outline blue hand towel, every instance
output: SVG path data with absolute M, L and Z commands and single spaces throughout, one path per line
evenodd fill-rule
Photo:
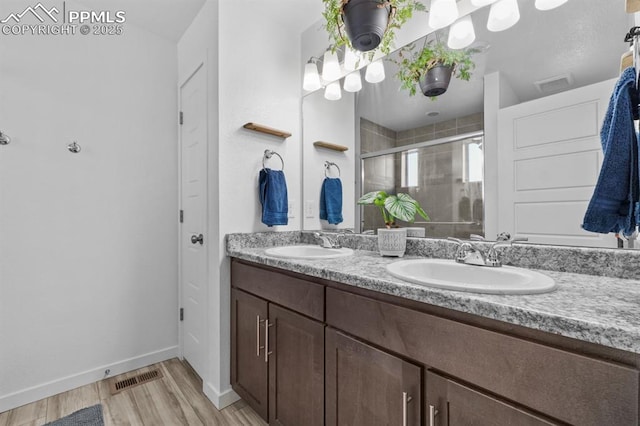
M 585 215 L 582 227 L 588 231 L 601 233 L 620 232 L 628 236 L 634 232 L 638 218 L 635 211 L 638 207 L 639 199 L 638 139 L 634 126 L 634 120 L 638 114 L 638 94 L 636 88 L 635 69 L 631 67 L 624 70 L 614 89 L 600 134 L 604 154 L 604 158 L 597 184 Z
M 279 225 L 288 225 L 288 196 L 286 182 L 283 170 L 261 169 L 259 176 L 259 189 L 260 201 L 262 205 L 262 222 L 268 226 Z
M 342 209 L 342 186 L 340 178 L 332 178 L 326 177 L 323 182 L 321 189 L 320 202 L 320 219 L 326 220 L 331 224 L 338 224 L 343 222 Z

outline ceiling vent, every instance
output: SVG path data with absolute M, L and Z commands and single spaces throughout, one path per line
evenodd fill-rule
M 560 92 L 569 89 L 573 84 L 573 77 L 569 74 L 564 74 L 556 76 L 546 79 L 534 82 L 534 84 L 540 93 L 547 94 Z

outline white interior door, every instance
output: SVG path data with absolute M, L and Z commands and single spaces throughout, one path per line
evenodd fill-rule
M 182 354 L 200 376 L 204 378 L 207 349 L 206 338 L 207 254 L 208 239 L 205 231 L 207 227 L 207 118 L 206 73 L 204 66 L 200 66 L 180 89 L 181 115 L 181 226 L 180 232 L 181 274 L 181 289 L 182 325 L 181 332 Z
M 615 81 L 611 80 L 528 102 L 500 110 L 498 116 L 498 133 L 499 231 L 507 231 L 535 243 L 600 247 L 616 247 L 617 241 L 613 235 L 600 234 L 584 231 L 581 227 L 582 221 L 593 192 L 603 158 L 599 133 Z

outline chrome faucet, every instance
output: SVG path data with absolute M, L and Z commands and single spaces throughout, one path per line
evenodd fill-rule
M 448 237 L 448 240 L 458 243 L 458 246 L 454 258 L 456 262 L 480 266 L 486 266 L 487 260 L 484 250 L 472 242 L 460 240 L 452 237 Z
M 324 233 L 314 232 L 314 236 L 318 241 L 319 239 L 319 245 L 324 248 L 341 248 L 341 246 L 338 240 L 338 237 L 336 236 L 335 240 L 334 240 Z
M 319 245 L 324 248 L 333 248 L 338 249 L 343 247 L 340 242 L 341 238 L 348 234 L 355 234 L 354 230 L 348 229 L 343 229 L 329 235 L 322 232 L 314 232 L 313 234 L 316 239 L 319 240 Z
M 497 248 L 509 246 L 516 242 L 528 241 L 528 238 L 521 237 L 519 238 L 511 238 L 510 234 L 504 232 L 499 234 L 496 242 L 492 243 L 486 252 L 479 246 L 471 242 L 462 241 L 458 239 L 450 237 L 447 239 L 459 243 L 454 258 L 456 262 L 461 263 L 480 266 L 497 267 L 502 267 L 502 262 L 498 255 Z M 478 235 L 471 235 L 471 239 L 475 241 L 485 241 L 484 238 Z

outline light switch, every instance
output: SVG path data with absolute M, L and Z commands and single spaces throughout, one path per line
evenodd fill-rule
M 306 200 L 305 203 L 305 217 L 308 218 L 313 218 L 315 217 L 314 206 L 314 201 L 312 200 Z
M 290 199 L 288 202 L 288 218 L 295 218 L 295 213 L 294 208 L 295 204 L 296 204 L 294 199 Z

